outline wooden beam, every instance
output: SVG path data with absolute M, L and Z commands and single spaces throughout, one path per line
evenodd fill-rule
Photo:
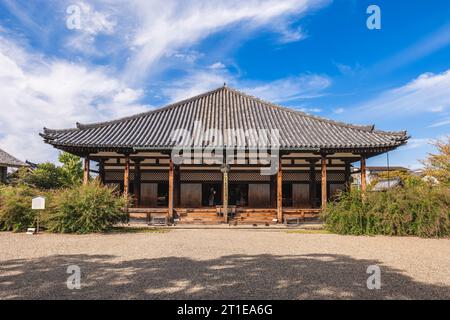
M 89 156 L 86 156 L 84 160 L 83 180 L 83 184 L 86 185 L 88 184 L 89 180 L 90 164 L 90 160 Z
M 129 180 L 130 162 L 130 158 L 127 156 L 125 159 L 124 176 L 124 191 L 123 193 L 125 197 L 128 197 L 129 193 Z
M 173 216 L 174 204 L 174 165 L 172 157 L 169 161 L 169 181 L 168 200 L 168 217 L 169 221 L 171 220 Z
M 228 180 L 228 174 L 227 170 L 224 170 L 223 173 L 223 209 L 224 223 L 228 223 Z
M 281 155 L 279 158 L 277 174 L 277 215 L 278 223 L 283 223 L 283 217 L 282 198 L 282 166 Z
M 326 155 L 322 155 L 321 160 L 321 194 L 322 192 L 321 199 L 321 209 L 325 209 L 327 205 L 327 160 Z
M 366 182 L 367 184 L 366 175 L 366 159 L 364 155 L 362 155 L 361 158 L 360 162 L 361 166 L 360 171 L 361 169 L 361 190 L 363 197 L 366 191 Z

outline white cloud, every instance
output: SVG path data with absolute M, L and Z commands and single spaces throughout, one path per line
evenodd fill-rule
M 219 61 L 219 62 L 214 63 L 209 66 L 210 69 L 224 69 L 226 67 L 223 63 Z
M 337 108 L 333 110 L 333 113 L 336 114 L 340 114 L 344 113 L 345 109 L 343 108 Z
M 23 48 L 5 38 L 0 38 L 0 96 L 2 97 L 0 125 L 0 145 L 22 159 L 28 159 L 36 162 L 54 159 L 55 151 L 43 143 L 42 138 L 38 136 L 44 125 L 51 128 L 72 127 L 75 122 L 89 122 L 108 119 L 143 111 L 147 108 L 137 102 L 143 92 L 128 87 L 109 75 L 106 69 L 70 63 L 62 60 L 45 60 L 41 57 L 29 53 Z
M 357 63 L 353 66 L 340 63 L 334 63 L 340 73 L 346 76 L 354 76 L 362 71 L 362 66 L 358 63 Z
M 299 107 L 294 107 L 294 109 L 295 109 L 302 112 L 307 113 L 318 113 L 322 112 L 322 109 L 318 108 Z
M 425 73 L 403 86 L 384 92 L 377 97 L 364 104 L 356 110 L 359 116 L 369 115 L 372 118 L 382 118 L 388 115 L 391 117 L 402 116 L 412 116 L 428 112 L 434 112 L 437 105 L 442 109 L 450 107 L 450 69 L 440 74 Z
M 421 148 L 431 143 L 431 139 L 427 138 L 410 138 L 405 146 L 402 147 L 403 150 L 408 150 Z
M 236 76 L 232 74 L 226 69 L 214 68 L 209 68 L 205 70 L 199 69 L 190 71 L 185 77 L 177 78 L 177 82 L 172 82 L 161 89 L 161 94 L 166 97 L 172 102 L 181 100 L 227 84 L 228 86 L 236 88 L 246 93 L 271 102 L 277 103 L 302 100 L 324 95 L 324 90 L 331 85 L 331 80 L 327 77 L 319 75 L 302 75 L 295 77 L 289 77 L 268 82 L 252 81 L 242 81 Z M 320 112 L 321 110 L 317 108 L 305 108 L 305 112 Z
M 444 111 L 445 109 L 445 107 L 443 106 L 436 106 L 438 107 L 431 108 L 430 111 L 434 113 L 439 113 Z
M 149 71 L 153 70 L 156 64 L 166 52 L 176 50 L 180 48 L 193 46 L 203 39 L 222 30 L 234 28 L 239 34 L 248 33 L 261 28 L 265 28 L 277 32 L 281 32 L 283 38 L 290 38 L 290 41 L 302 39 L 299 29 L 292 31 L 288 26 L 293 17 L 299 17 L 310 9 L 329 4 L 329 0 L 237 0 L 221 1 L 199 0 L 185 1 L 171 0 L 163 1 L 135 0 L 128 3 L 121 8 L 124 19 L 135 21 L 135 28 L 123 30 L 131 34 L 129 46 L 134 48 L 125 71 L 126 79 L 135 81 L 147 76 Z
M 303 31 L 301 27 L 293 28 L 295 29 L 284 26 L 277 31 L 279 32 L 281 36 L 279 41 L 281 42 L 279 43 L 286 43 L 295 42 L 307 38 L 307 36 Z
M 315 8 L 328 4 L 331 0 L 237 0 L 221 1 L 199 0 L 184 1 L 178 0 L 119 0 L 114 2 L 107 0 L 80 1 L 76 2 L 68 0 L 55 3 L 59 6 L 55 11 L 56 18 L 41 28 L 33 28 L 37 20 L 40 24 L 47 19 L 49 10 L 37 13 L 34 6 L 16 6 L 13 1 L 6 0 L 7 5 L 31 34 L 43 34 L 41 43 L 55 39 L 78 54 L 75 61 L 87 61 L 100 55 L 106 56 L 115 55 L 108 62 L 121 61 L 112 69 L 80 62 L 74 63 L 31 52 L 24 46 L 0 36 L 0 95 L 2 99 L 0 125 L 0 145 L 21 158 L 37 162 L 54 159 L 56 151 L 44 144 L 38 135 L 44 125 L 53 128 L 72 127 L 75 122 L 90 122 L 115 118 L 143 111 L 149 108 L 139 102 L 145 92 L 139 88 L 148 81 L 153 84 L 148 87 L 158 92 L 173 102 L 228 83 L 232 86 L 243 89 L 250 88 L 254 94 L 275 102 L 308 98 L 319 95 L 331 82 L 325 77 L 308 75 L 277 80 L 270 83 L 243 83 L 220 62 L 221 57 L 214 57 L 208 52 L 208 61 L 218 61 L 208 67 L 199 67 L 198 60 L 207 54 L 196 51 L 196 46 L 202 40 L 216 33 L 226 31 L 238 35 L 231 38 L 236 44 L 258 29 L 279 33 L 283 42 L 300 40 L 305 36 L 298 24 L 304 14 Z M 58 28 L 65 28 L 66 8 L 70 5 L 79 5 L 81 9 L 81 29 L 63 32 Z M 168 85 L 153 80 L 159 72 L 170 70 L 174 65 L 187 74 Z M 63 51 L 63 56 L 70 56 L 71 51 Z M 227 49 L 217 48 L 222 54 Z
M 259 84 L 257 83 L 243 88 L 244 91 L 250 94 L 267 100 L 273 102 L 281 102 L 292 101 L 302 99 L 308 99 L 318 97 L 324 95 L 323 91 L 331 85 L 331 79 L 325 76 L 317 75 L 303 75 L 295 77 L 290 77 L 276 80 L 271 82 Z
M 95 42 L 98 35 L 111 35 L 115 32 L 116 21 L 110 9 L 103 6 L 102 11 L 98 11 L 93 8 L 92 5 L 85 2 L 76 2 L 75 4 L 71 3 L 69 7 L 77 7 L 79 11 L 79 28 L 73 29 L 70 32 L 70 36 L 66 39 L 65 47 L 71 50 L 80 52 L 81 53 L 89 55 L 101 55 L 105 53 L 95 47 Z M 70 18 L 72 12 L 66 16 L 66 19 Z
M 429 126 L 431 128 L 441 127 L 443 126 L 450 125 L 450 117 L 448 117 L 444 119 L 436 122 Z
M 197 70 L 190 72 L 187 76 L 179 78 L 175 81 L 170 83 L 168 86 L 164 86 L 161 90 L 162 95 L 168 98 L 169 102 L 175 102 L 200 94 L 212 89 L 214 89 L 224 85 L 224 83 L 231 84 L 235 83 L 235 79 L 227 72 L 221 69 L 215 70 Z
M 418 60 L 442 49 L 450 44 L 450 23 L 447 23 L 432 33 L 417 41 L 412 45 L 406 48 L 375 65 L 371 70 L 375 73 L 384 72 L 389 72 Z

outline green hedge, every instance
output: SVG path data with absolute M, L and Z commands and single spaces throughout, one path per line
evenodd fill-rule
M 29 227 L 36 226 L 36 217 L 37 211 L 31 209 L 32 198 L 38 195 L 45 196 L 47 208 L 40 213 L 40 226 L 51 232 L 76 233 L 104 232 L 116 224 L 127 220 L 127 215 L 123 210 L 128 200 L 116 193 L 114 189 L 100 184 L 95 181 L 83 186 L 77 186 L 70 188 L 45 192 L 26 186 L 0 186 L 0 230 L 19 232 L 24 231 Z
M 402 236 L 413 235 L 423 237 L 444 237 L 450 235 L 450 190 L 443 187 L 431 187 L 427 185 L 413 185 L 408 187 L 398 188 L 385 192 L 368 192 L 363 202 L 359 190 L 340 194 L 335 202 L 329 203 L 326 210 L 322 213 L 321 217 L 325 224 L 326 229 L 334 233 L 358 235 L 395 235 Z
M 17 187 L 7 186 L 0 186 L 0 230 L 18 232 L 24 231 L 29 227 L 34 225 L 37 212 L 31 209 L 31 201 L 33 197 L 37 195 L 37 190 L 24 186 Z
M 119 222 L 126 222 L 128 217 L 123 209 L 126 205 L 127 201 L 124 197 L 117 195 L 114 189 L 100 184 L 95 181 L 86 185 L 82 185 L 61 191 L 54 199 L 52 206 L 55 207 L 44 216 L 44 225 L 50 232 L 73 233 L 81 233 L 102 232 L 106 231 Z

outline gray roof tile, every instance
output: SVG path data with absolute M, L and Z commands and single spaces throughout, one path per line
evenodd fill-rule
M 4 151 L 5 150 L 0 149 L 0 166 L 13 167 L 17 167 L 28 166 L 27 164 L 21 161 Z
M 373 126 L 363 126 L 353 125 L 326 119 L 276 105 L 225 86 L 165 107 L 144 113 L 112 121 L 89 124 L 78 124 L 76 129 L 53 130 L 44 128 L 42 135 L 46 142 L 60 148 L 68 147 L 117 148 L 170 148 L 175 145 L 170 136 L 174 130 L 182 128 L 193 132 L 194 121 L 201 121 L 205 128 L 216 128 L 225 133 L 224 129 L 278 129 L 281 135 L 280 144 L 280 149 L 337 149 L 370 148 L 393 148 L 406 143 L 408 137 L 405 131 L 399 132 L 390 132 L 375 130 Z M 257 146 L 254 137 L 247 138 L 242 133 L 238 137 L 238 148 L 252 148 Z M 229 140 L 225 135 L 223 143 L 218 142 L 215 146 L 229 146 Z M 204 147 L 200 141 L 196 141 L 189 146 L 197 147 Z

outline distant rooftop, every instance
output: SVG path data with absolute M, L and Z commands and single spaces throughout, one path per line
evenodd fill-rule
M 398 179 L 391 179 L 381 180 L 378 182 L 376 184 L 372 189 L 372 191 L 384 191 L 393 188 L 401 186 L 401 180 L 397 178 Z
M 4 151 L 5 150 L 0 149 L 0 166 L 7 167 L 19 167 L 28 166 L 27 164 L 21 161 Z
M 410 169 L 405 167 L 397 166 L 389 166 L 391 167 L 385 166 L 367 166 L 366 169 L 370 171 L 406 171 L 410 171 Z

